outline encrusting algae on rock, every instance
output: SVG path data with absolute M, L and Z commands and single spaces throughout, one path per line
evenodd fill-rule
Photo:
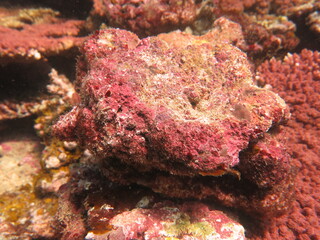
M 154 207 L 147 209 L 137 208 L 130 211 L 126 211 L 111 218 L 110 223 L 112 228 L 109 232 L 100 235 L 93 232 L 89 232 L 85 239 L 91 239 L 100 240 L 107 239 L 111 240 L 124 239 L 141 239 L 140 236 L 144 236 L 144 239 L 161 239 L 165 240 L 192 239 L 203 240 L 207 239 L 214 240 L 245 240 L 244 228 L 238 223 L 230 218 L 225 214 L 220 211 L 212 211 L 204 204 L 193 202 L 189 202 L 179 205 L 168 202 L 158 202 Z
M 0 5 L 0 69 L 2 78 L 0 82 L 0 176 L 2 189 L 0 198 L 0 239 L 118 240 L 123 239 L 203 240 L 242 239 L 259 240 L 280 239 L 319 239 L 319 129 L 319 63 L 320 1 L 310 0 L 239 0 L 182 0 L 133 0 L 35 1 L 18 1 L 2 0 Z M 75 64 L 77 68 L 76 93 L 73 85 Z M 87 36 L 100 28 L 105 30 Z M 134 32 L 111 29 L 115 27 Z M 71 113 L 58 118 L 72 109 Z
M 53 133 L 63 140 L 76 140 L 89 149 L 101 163 L 101 169 L 109 179 L 123 184 L 136 183 L 149 187 L 155 191 L 174 197 L 212 198 L 227 206 L 235 207 L 257 216 L 264 215 L 272 215 L 287 209 L 291 200 L 293 176 L 289 159 L 279 139 L 277 126 L 289 119 L 289 111 L 283 100 L 276 94 L 266 89 L 255 86 L 252 79 L 251 70 L 245 54 L 229 43 L 217 40 L 212 42 L 212 32 L 199 37 L 177 32 L 146 38 L 141 40 L 134 34 L 124 30 L 110 29 L 97 32 L 82 47 L 83 56 L 79 59 L 76 86 L 81 97 L 81 103 L 60 119 L 53 128 Z M 249 147 L 260 143 L 264 141 L 262 149 L 258 154 L 244 153 L 246 164 L 241 164 L 240 153 Z M 244 173 L 256 172 L 255 176 L 263 176 L 263 180 Z M 223 173 L 238 173 L 232 176 Z M 169 39 L 172 34 L 174 42 Z

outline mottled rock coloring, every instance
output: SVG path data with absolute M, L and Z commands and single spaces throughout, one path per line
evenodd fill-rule
M 108 239 L 112 240 L 125 239 L 183 239 L 196 239 L 203 240 L 207 239 L 218 240 L 245 240 L 244 228 L 237 222 L 220 211 L 214 210 L 210 210 L 205 204 L 188 202 L 181 205 L 166 202 L 160 203 L 150 209 L 137 208 L 130 211 L 126 211 L 112 218 L 109 223 L 112 230 L 104 234 L 97 234 L 93 231 L 88 233 L 85 239 L 89 240 L 92 239 L 99 240 Z
M 249 144 L 255 144 L 261 140 L 266 132 L 285 121 L 289 118 L 289 112 L 284 101 L 276 94 L 266 89 L 257 87 L 253 83 L 250 65 L 244 53 L 229 43 L 214 38 L 211 33 L 198 37 L 176 32 L 140 40 L 136 35 L 124 30 L 110 29 L 97 32 L 82 47 L 83 56 L 79 59 L 76 86 L 81 97 L 81 103 L 59 121 L 54 127 L 54 134 L 65 140 L 77 140 L 88 148 L 102 163 L 106 175 L 116 181 L 124 183 L 134 182 L 148 186 L 160 192 L 165 192 L 161 182 L 153 183 L 158 173 L 166 174 L 175 181 L 175 177 L 199 178 L 210 177 L 214 179 L 227 173 L 232 174 L 236 185 L 241 173 L 235 168 L 239 163 L 239 153 L 248 148 Z M 268 191 L 275 185 L 285 182 L 290 171 L 290 163 L 286 154 L 282 151 L 260 151 L 273 155 L 271 164 L 280 165 L 281 170 L 269 184 L 253 182 L 259 189 L 268 184 Z M 203 192 L 196 197 L 202 198 L 212 196 L 224 202 L 217 194 L 217 185 L 209 193 Z M 190 188 L 189 194 L 171 194 L 181 197 L 194 196 L 198 194 Z M 271 143 L 282 149 L 274 136 L 272 141 L 266 140 L 262 145 Z M 146 181 L 145 176 L 151 173 L 154 177 L 153 181 Z M 278 194 L 286 195 L 287 191 L 284 184 Z M 119 177 L 112 177 L 112 172 L 118 172 Z M 127 172 L 133 172 L 130 176 L 123 177 Z M 170 35 L 174 36 L 174 41 L 170 40 Z M 227 205 L 234 205 L 231 200 Z M 267 182 L 272 178 L 265 177 Z M 257 171 L 264 170 L 257 167 Z M 251 164 L 244 168 L 250 168 Z

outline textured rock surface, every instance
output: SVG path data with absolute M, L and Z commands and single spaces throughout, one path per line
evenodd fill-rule
M 106 16 L 111 26 L 129 29 L 137 34 L 145 36 L 173 30 L 178 28 L 182 28 L 190 24 L 195 20 L 197 13 L 201 7 L 200 3 L 192 0 L 178 1 L 150 0 L 146 1 L 134 0 L 127 1 L 119 0 L 114 1 L 106 0 L 94 0 L 94 13 L 102 16 Z
M 266 235 L 263 239 L 319 239 L 320 233 L 320 226 L 319 222 L 320 212 L 320 181 L 319 177 L 320 157 L 320 143 L 319 139 L 320 131 L 320 68 L 320 53 L 307 50 L 303 50 L 300 54 L 290 54 L 282 61 L 278 61 L 274 59 L 267 61 L 259 67 L 257 77 L 258 82 L 263 85 L 266 84 L 271 84 L 274 91 L 278 92 L 286 101 L 290 107 L 293 116 L 286 127 L 288 134 L 288 149 L 293 158 L 293 164 L 299 168 L 296 181 L 296 189 L 295 191 L 296 199 L 289 213 L 274 221 L 268 227 Z
M 240 24 L 244 33 L 247 44 L 243 45 L 242 49 L 255 59 L 263 58 L 280 52 L 284 50 L 291 51 L 297 46 L 299 40 L 295 35 L 295 24 L 284 16 L 276 15 L 272 5 L 272 1 L 268 0 L 265 1 L 245 0 L 240 1 L 236 0 L 194 1 L 196 0 L 173 1 L 153 0 L 142 1 L 138 0 L 126 1 L 94 0 L 94 5 L 91 14 L 93 19 L 102 19 L 106 20 L 108 25 L 129 30 L 141 37 L 153 35 L 178 29 L 191 32 L 195 35 L 203 35 L 214 27 L 213 24 L 216 19 L 220 17 L 226 17 Z M 282 9 L 286 9 L 289 0 L 284 3 L 277 3 Z M 296 2 L 297 7 L 301 6 Z M 310 4 L 313 9 L 314 11 L 314 6 Z
M 91 38 L 85 45 L 87 66 L 80 66 L 79 71 L 78 85 L 85 104 L 75 108 L 56 125 L 55 132 L 58 136 L 69 138 L 77 136 L 96 154 L 103 157 L 112 157 L 119 158 L 129 164 L 138 164 L 182 175 L 195 175 L 201 171 L 210 172 L 222 167 L 228 168 L 237 165 L 239 152 L 248 146 L 249 141 L 256 139 L 273 126 L 288 118 L 288 112 L 283 100 L 268 90 L 255 87 L 252 82 L 250 67 L 243 53 L 229 44 L 213 44 L 205 37 L 200 38 L 180 37 L 181 47 L 171 48 L 167 43 L 156 38 L 150 38 L 140 41 L 134 34 L 119 30 L 106 30 Z M 169 163 L 181 164 L 180 168 L 173 167 L 168 169 L 168 165 L 163 163 L 163 158 Z M 91 69 L 87 73 L 81 70 Z M 81 74 L 88 74 L 81 79 Z M 87 138 L 80 138 L 83 133 Z M 67 121 L 74 118 L 75 122 Z
M 239 153 L 248 147 L 249 143 L 259 141 L 269 129 L 288 119 L 289 113 L 284 101 L 271 91 L 256 87 L 253 83 L 249 64 L 244 53 L 232 45 L 219 41 L 210 41 L 211 37 L 210 33 L 200 37 L 193 37 L 187 34 L 173 33 L 175 44 L 164 40 L 163 36 L 140 39 L 132 33 L 122 30 L 112 29 L 98 32 L 85 43 L 83 50 L 84 55 L 78 65 L 77 85 L 83 102 L 60 120 L 54 127 L 54 134 L 66 140 L 78 140 L 97 156 L 105 167 L 105 174 L 114 180 L 125 183 L 136 182 L 150 187 L 157 191 L 178 197 L 195 197 L 202 198 L 213 196 L 228 206 L 249 208 L 249 193 L 244 190 L 246 185 L 255 184 L 256 203 L 253 211 L 263 212 L 268 208 L 272 213 L 276 208 L 285 209 L 287 200 L 279 202 L 270 200 L 266 188 L 243 175 L 244 180 L 239 182 L 240 173 L 232 168 L 239 164 Z M 267 151 L 275 160 L 270 161 L 283 167 L 274 183 L 283 183 L 276 194 L 271 186 L 271 193 L 283 197 L 287 194 L 290 168 L 288 157 L 282 150 L 280 143 L 271 143 L 280 151 Z M 236 200 L 237 190 L 231 193 L 223 188 L 238 184 L 242 185 L 241 194 L 245 199 Z M 227 183 L 214 178 L 227 173 L 235 175 L 224 178 Z M 204 182 L 209 179 L 215 182 L 223 182 L 221 186 Z M 274 140 L 265 143 L 277 141 L 274 136 L 270 136 Z M 262 204 L 262 199 L 269 202 Z M 189 184 L 181 185 L 188 180 Z M 252 164 L 244 168 L 251 168 Z M 174 191 L 169 191 L 172 186 Z
M 207 239 L 218 240 L 245 240 L 243 227 L 238 223 L 219 211 L 210 211 L 206 205 L 198 203 L 186 203 L 182 205 L 173 204 L 168 203 L 159 203 L 150 209 L 137 208 L 130 211 L 124 212 L 112 218 L 109 223 L 112 230 L 105 234 L 101 235 L 89 232 L 85 239 L 96 240 L 111 239 L 109 240 L 128 239 L 165 239 L 169 238 L 174 239 L 192 239 L 203 240 Z
M 272 56 L 279 60 L 289 52 L 298 53 L 301 49 L 320 50 L 319 25 L 320 0 L 188 0 L 184 1 L 140 0 L 70 0 L 66 1 L 60 0 L 0 0 L 0 165 L 1 191 L 7 191 L 0 196 L 0 238 L 9 240 L 54 239 L 82 240 L 89 230 L 93 233 L 111 230 L 108 225 L 109 219 L 117 215 L 139 207 L 153 211 L 152 205 L 165 201 L 168 196 L 184 198 L 192 197 L 201 199 L 213 209 L 229 211 L 238 216 L 240 222 L 245 227 L 247 239 L 319 239 L 319 157 L 318 101 L 319 97 L 319 57 L 317 52 L 304 51 L 298 55 L 289 56 L 283 61 L 270 60 L 260 67 L 257 80 L 263 85 L 269 83 L 289 104 L 293 116 L 286 127 L 273 127 L 262 137 L 250 142 L 245 150 L 240 151 L 238 164 L 230 168 L 220 167 L 216 170 L 204 172 L 187 170 L 188 176 L 174 175 L 151 167 L 127 162 L 95 155 L 86 150 L 82 157 L 75 141 L 59 141 L 51 136 L 51 124 L 60 113 L 66 109 L 66 101 L 72 104 L 79 104 L 79 97 L 70 90 L 70 83 L 66 85 L 60 75 L 51 73 L 55 83 L 49 87 L 50 96 L 44 96 L 49 72 L 52 67 L 72 81 L 74 77 L 75 60 L 82 37 L 99 28 L 114 26 L 134 30 L 139 37 L 179 28 L 195 35 L 202 35 L 214 28 L 205 38 L 211 41 L 223 41 L 236 46 L 246 53 L 256 67 Z M 296 200 L 285 215 L 260 222 L 244 216 L 238 209 L 243 209 L 255 218 L 286 207 L 292 196 L 288 194 L 294 187 L 290 167 L 299 169 L 295 193 Z M 161 35 L 161 39 L 170 44 L 170 48 L 185 48 L 187 43 L 193 45 L 194 37 L 177 33 Z M 22 126 L 33 132 L 33 119 L 25 117 L 37 117 L 35 128 L 46 148 L 41 161 L 39 140 L 18 127 Z M 81 106 L 96 111 L 95 102 L 88 104 L 91 93 L 83 96 Z M 286 134 L 288 150 L 294 159 L 290 163 L 282 145 L 282 134 Z M 165 162 L 170 170 L 180 168 L 178 164 L 170 160 Z M 171 198 L 172 205 L 181 206 L 185 199 Z M 92 66 L 93 71 L 83 70 L 84 74 L 93 77 L 97 69 Z M 59 197 L 59 213 L 53 218 L 57 206 L 55 196 Z M 214 200 L 237 209 L 221 208 Z M 99 166 L 108 178 L 101 176 Z M 164 194 L 153 193 L 150 188 Z M 215 21 L 220 15 L 225 18 Z M 103 132 L 100 124 L 98 130 Z

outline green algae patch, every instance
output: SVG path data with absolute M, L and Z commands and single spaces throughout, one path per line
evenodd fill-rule
M 187 234 L 191 235 L 195 237 L 199 237 L 204 238 L 208 236 L 212 236 L 216 231 L 214 227 L 212 227 L 210 223 L 203 221 L 205 222 L 196 222 L 192 223 L 190 219 L 189 215 L 182 213 L 184 214 L 179 214 L 179 215 L 173 224 L 165 224 L 165 229 L 168 235 L 172 237 L 179 237 Z

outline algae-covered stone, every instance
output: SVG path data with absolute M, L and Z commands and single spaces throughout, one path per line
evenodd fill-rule
M 212 42 L 205 37 L 194 37 L 181 33 L 177 39 L 180 43 L 180 47 L 171 47 L 171 43 L 155 36 L 140 40 L 132 33 L 122 30 L 111 29 L 99 32 L 86 42 L 83 49 L 85 57 L 79 64 L 77 86 L 82 97 L 82 104 L 75 108 L 56 125 L 55 134 L 70 139 L 79 139 L 96 154 L 104 158 L 115 157 L 131 165 L 139 164 L 151 169 L 157 169 L 183 175 L 195 175 L 201 172 L 210 172 L 222 168 L 231 168 L 239 163 L 239 152 L 247 147 L 249 142 L 256 139 L 273 126 L 288 118 L 288 110 L 283 100 L 273 92 L 256 87 L 253 83 L 249 64 L 244 53 L 230 44 Z M 74 121 L 67 121 L 70 117 Z
M 287 193 L 285 181 L 290 170 L 288 158 L 280 143 L 274 144 L 276 133 L 272 137 L 272 142 L 280 151 L 271 151 L 272 157 L 271 165 L 281 165 L 284 170 L 277 174 L 278 179 L 269 184 L 260 185 L 263 180 L 244 176 L 236 168 L 240 160 L 239 153 L 248 148 L 249 144 L 261 141 L 268 130 L 289 119 L 289 111 L 284 101 L 276 94 L 266 89 L 255 86 L 252 79 L 251 67 L 246 56 L 242 51 L 210 32 L 200 37 L 193 36 L 185 33 L 177 32 L 141 39 L 131 32 L 117 29 L 101 30 L 90 37 L 82 49 L 83 56 L 79 59 L 76 86 L 81 97 L 81 103 L 63 117 L 54 127 L 54 134 L 65 140 L 77 140 L 91 151 L 101 163 L 105 175 L 117 182 L 126 183 L 134 182 L 150 187 L 156 191 L 177 197 L 192 197 L 203 198 L 212 196 L 231 206 L 248 208 L 250 195 L 256 195 L 256 206 L 251 208 L 264 213 L 267 208 L 276 208 L 277 202 L 260 206 L 261 196 L 265 197 L 270 189 L 273 195 L 283 195 Z M 228 173 L 235 176 L 235 182 L 229 183 L 235 187 L 241 178 L 255 184 L 256 190 L 267 186 L 271 187 L 259 193 L 252 191 L 246 192 L 248 183 L 241 182 L 244 193 L 231 190 L 219 189 L 219 183 L 214 183 L 217 177 Z M 240 170 L 244 172 L 266 171 L 262 168 L 255 168 L 251 171 L 246 171 L 255 165 L 249 159 L 247 164 Z M 214 177 L 209 187 L 202 185 L 196 190 L 196 181 L 203 181 L 208 177 Z M 241 204 L 235 200 L 239 194 L 247 195 L 240 198 Z M 276 193 L 272 191 L 273 186 L 280 184 Z M 194 186 L 181 184 L 190 180 Z M 221 192 L 226 193 L 229 197 L 221 196 Z M 261 175 L 266 176 L 268 182 L 268 172 Z
M 200 240 L 245 240 L 244 228 L 238 223 L 220 211 L 214 210 L 210 210 L 206 205 L 199 203 L 185 203 L 181 205 L 162 202 L 150 209 L 134 209 L 130 211 L 126 211 L 113 217 L 109 222 L 111 230 L 103 234 L 96 233 L 93 231 L 88 233 L 85 240 L 97 240 L 108 239 L 112 240 L 121 239 L 166 239 L 179 240 L 177 239 L 189 240 L 193 239 Z

